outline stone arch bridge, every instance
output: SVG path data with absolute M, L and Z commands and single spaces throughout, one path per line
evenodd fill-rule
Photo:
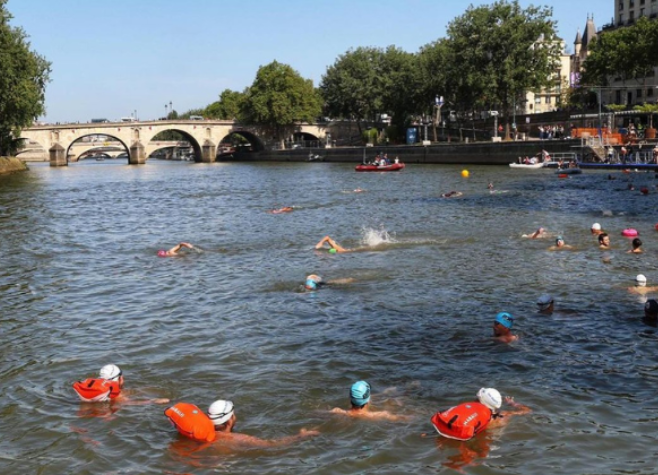
M 51 166 L 67 166 L 70 148 L 75 142 L 86 137 L 103 135 L 118 140 L 127 151 L 129 164 L 143 164 L 152 153 L 166 145 L 153 140 L 160 133 L 170 131 L 179 132 L 191 145 L 194 151 L 194 161 L 208 163 L 216 161 L 219 144 L 230 135 L 239 134 L 246 138 L 255 152 L 272 147 L 282 141 L 275 138 L 275 131 L 264 126 L 243 125 L 233 121 L 213 120 L 162 120 L 158 121 L 108 123 L 92 123 L 37 126 L 23 130 L 20 137 L 39 145 L 48 152 Z M 319 124 L 298 124 L 279 130 L 278 137 L 287 138 L 301 136 L 309 140 L 325 141 L 327 137 L 327 125 Z

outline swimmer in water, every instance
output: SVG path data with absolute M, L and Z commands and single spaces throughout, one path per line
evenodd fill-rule
M 555 245 L 548 248 L 549 251 L 562 250 L 570 250 L 574 248 L 570 245 L 565 244 L 565 242 L 562 236 L 557 236 L 555 243 Z
M 641 295 L 645 295 L 651 292 L 658 292 L 658 286 L 647 286 L 647 281 L 646 277 L 642 274 L 637 274 L 635 281 L 635 287 L 629 287 L 628 290 L 629 292 Z
M 208 410 L 208 415 L 213 422 L 215 428 L 217 440 L 223 445 L 229 444 L 230 445 L 246 447 L 271 447 L 285 445 L 313 436 L 319 435 L 319 431 L 313 430 L 301 429 L 297 435 L 284 437 L 279 439 L 268 440 L 248 435 L 233 432 L 237 418 L 236 417 L 232 401 L 218 400 L 211 404 Z
M 599 249 L 604 250 L 609 250 L 611 247 L 610 242 L 610 238 L 608 234 L 604 232 L 598 235 Z
M 658 321 L 658 302 L 654 299 L 650 299 L 645 302 L 644 308 L 644 320 L 648 322 L 654 322 L 654 323 Z
M 548 294 L 543 294 L 538 298 L 537 303 L 539 313 L 549 315 L 553 313 L 554 307 L 554 300 L 552 296 Z
M 527 235 L 529 234 L 524 234 L 523 233 L 522 238 L 535 239 L 542 238 L 546 237 L 546 232 L 545 228 L 541 227 L 540 227 L 534 233 Z
M 514 323 L 514 319 L 510 313 L 506 312 L 499 312 L 496 317 L 493 326 L 493 335 L 495 339 L 504 343 L 510 343 L 514 341 L 518 340 L 518 336 L 511 333 L 512 328 Z
M 458 191 L 451 191 L 440 195 L 444 198 L 452 198 L 459 197 L 463 195 L 463 193 Z
M 157 253 L 158 257 L 170 257 L 177 256 L 180 250 L 184 247 L 190 249 L 194 249 L 193 245 L 186 242 L 182 242 L 168 250 L 159 250 Z
M 307 277 L 304 285 L 304 289 L 308 291 L 313 291 L 318 290 L 321 286 L 328 285 L 335 285 L 348 284 L 354 282 L 354 278 L 349 278 L 335 279 L 327 281 L 324 281 L 321 276 L 312 274 Z
M 644 252 L 641 248 L 642 244 L 642 242 L 640 238 L 634 238 L 632 242 L 632 249 L 626 252 L 631 253 L 633 253 L 638 254 Z
M 600 224 L 598 223 L 594 223 L 591 227 L 591 234 L 596 236 L 599 235 L 603 234 L 603 232 Z
M 489 182 L 488 185 L 488 190 L 492 191 L 494 190 L 494 186 L 492 182 Z
M 268 211 L 268 213 L 273 214 L 278 214 L 292 212 L 294 209 L 294 207 L 283 207 L 281 208 Z
M 327 235 L 315 245 L 315 249 L 318 250 L 325 249 L 324 245 L 326 244 L 329 246 L 328 251 L 331 253 L 341 253 L 350 252 L 353 250 L 344 248 L 334 241 L 331 237 Z
M 351 386 L 350 393 L 350 399 L 351 407 L 347 410 L 340 408 L 331 409 L 331 413 L 367 419 L 371 419 L 395 421 L 402 421 L 410 419 L 406 416 L 395 415 L 387 411 L 374 411 L 370 410 L 371 388 L 369 384 L 365 381 L 358 381 Z
M 83 381 L 79 381 L 73 384 L 74 389 L 83 402 L 105 402 L 107 401 L 116 402 L 127 405 L 165 404 L 169 402 L 169 399 L 163 398 L 136 400 L 129 398 L 123 390 L 124 384 L 124 379 L 122 370 L 116 365 L 112 364 L 108 364 L 101 368 L 98 378 L 90 378 Z

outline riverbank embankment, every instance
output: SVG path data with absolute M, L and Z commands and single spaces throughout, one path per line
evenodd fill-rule
M 278 150 L 236 154 L 232 157 L 223 157 L 221 161 L 256 161 L 289 162 L 317 161 L 334 162 L 361 163 L 364 158 L 371 160 L 379 153 L 388 155 L 389 159 L 399 158 L 403 163 L 437 164 L 504 165 L 517 161 L 518 157 L 534 156 L 544 150 L 550 153 L 581 153 L 581 140 L 552 140 L 547 141 L 478 142 L 474 143 L 444 143 L 428 146 L 390 146 L 295 149 L 291 150 Z
M 0 157 L 0 175 L 24 171 L 28 169 L 25 163 L 15 157 Z

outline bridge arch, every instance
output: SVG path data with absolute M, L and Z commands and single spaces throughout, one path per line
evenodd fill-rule
M 198 163 L 202 162 L 202 150 L 201 145 L 195 136 L 188 132 L 180 128 L 172 127 L 168 127 L 166 128 L 161 128 L 155 132 L 149 131 L 148 135 L 143 130 L 140 139 L 145 144 L 146 150 L 146 157 L 149 157 L 156 151 L 163 148 L 168 148 L 167 146 L 163 146 L 152 143 L 159 141 L 154 137 L 169 132 L 177 132 L 184 140 L 189 142 L 194 152 L 194 161 Z
M 265 146 L 262 140 L 254 133 L 247 130 L 239 129 L 230 131 L 230 133 L 223 137 L 218 146 L 230 146 L 242 151 L 255 152 L 259 152 L 265 150 Z
M 129 156 L 129 148 L 124 141 L 117 137 L 113 135 L 106 133 L 89 133 L 91 134 L 82 135 L 78 137 L 69 143 L 67 148 L 65 156 L 68 163 L 78 161 L 79 157 L 83 155 L 89 151 L 99 147 L 92 147 L 79 155 L 77 155 L 75 160 L 70 160 L 69 157 L 72 147 L 86 137 L 93 137 L 101 135 L 107 137 L 111 138 L 119 142 L 124 149 L 127 155 Z

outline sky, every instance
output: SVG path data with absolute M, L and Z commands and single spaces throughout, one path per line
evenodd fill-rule
M 465 12 L 469 5 L 491 4 L 485 1 L 430 0 L 184 0 L 8 0 L 7 8 L 14 18 L 10 24 L 23 28 L 29 36 L 32 48 L 52 63 L 51 82 L 47 85 L 45 122 L 86 122 L 94 118 L 117 119 L 134 115 L 141 120 L 156 119 L 164 115 L 170 104 L 180 113 L 195 108 L 202 108 L 215 101 L 224 89 L 241 91 L 252 84 L 259 67 L 275 60 L 287 64 L 318 85 L 327 68 L 351 48 L 395 46 L 409 52 L 416 52 L 423 46 L 445 36 L 448 23 Z M 615 0 L 519 0 L 524 9 L 532 4 L 551 6 L 559 35 L 564 39 L 570 53 L 578 30 L 583 31 L 589 14 L 593 14 L 597 28 L 612 21 Z

